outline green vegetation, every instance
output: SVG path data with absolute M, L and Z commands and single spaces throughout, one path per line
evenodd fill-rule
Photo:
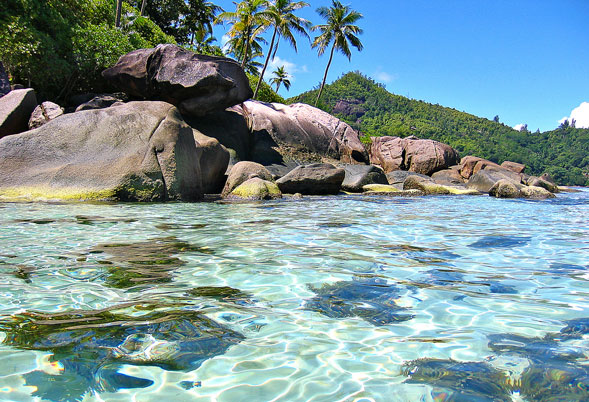
M 498 117 L 493 121 L 449 108 L 420 101 L 389 93 L 383 86 L 357 72 L 351 72 L 344 75 L 330 85 L 326 85 L 319 107 L 328 112 L 332 113 L 364 133 L 363 142 L 369 142 L 369 137 L 386 135 L 403 137 L 414 135 L 420 138 L 428 138 L 449 144 L 459 151 L 461 156 L 474 155 L 499 163 L 507 160 L 527 164 L 527 173 L 537 175 L 547 172 L 561 185 L 589 185 L 589 129 L 579 129 L 569 126 L 542 133 L 538 132 L 533 133 L 526 130 L 519 131 L 498 122 Z M 289 103 L 300 102 L 311 104 L 315 102 L 319 90 L 315 89 L 288 100 Z
M 115 28 L 115 0 L 91 0 L 82 2 L 70 0 L 7 0 L 0 11 L 0 58 L 3 62 L 14 83 L 21 83 L 35 88 L 41 99 L 63 100 L 72 92 L 103 91 L 105 83 L 100 76 L 101 71 L 115 63 L 121 55 L 138 48 L 155 46 L 160 43 L 175 43 L 174 38 L 165 34 L 154 22 L 147 18 L 139 16 L 139 12 L 127 3 L 123 3 L 121 29 Z

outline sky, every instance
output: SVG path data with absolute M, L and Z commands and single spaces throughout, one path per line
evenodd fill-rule
M 526 123 L 529 130 L 553 130 L 566 118 L 575 118 L 578 127 L 584 124 L 589 128 L 589 0 L 340 0 L 364 16 L 357 24 L 364 30 L 361 39 L 365 48 L 360 52 L 353 49 L 351 61 L 341 54 L 336 54 L 326 82 L 331 82 L 347 72 L 357 70 L 383 84 L 392 93 L 448 107 L 490 119 L 499 116 L 501 122 L 512 127 Z M 277 55 L 265 78 L 270 79 L 270 72 L 283 65 L 291 76 L 291 90 L 279 89 L 283 97 L 294 96 L 320 85 L 329 57 L 328 52 L 319 58 L 308 39 L 298 36 L 298 54 L 285 42 L 281 42 Z M 297 14 L 316 25 L 324 22 L 316 12 L 318 7 L 331 5 L 331 0 L 312 1 Z M 235 11 L 234 2 L 227 0 L 212 0 L 227 11 Z M 221 41 L 229 26 L 215 26 L 215 36 Z M 266 33 L 269 42 L 272 31 Z M 311 39 L 318 34 L 310 32 Z

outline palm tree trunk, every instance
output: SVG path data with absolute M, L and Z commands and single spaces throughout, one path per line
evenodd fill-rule
M 122 0 L 117 0 L 116 13 L 115 23 L 115 27 L 120 27 L 121 14 L 122 10 Z
M 254 92 L 253 99 L 255 100 L 257 95 L 266 70 L 272 53 L 276 36 L 278 28 L 277 26 L 276 26 L 273 33 L 269 50 L 266 58 L 265 63 L 260 76 Z
M 146 3 L 146 0 L 143 0 L 142 3 L 141 9 L 140 12 L 140 16 L 143 16 L 144 14 L 145 7 Z
M 329 68 L 330 68 L 336 45 L 336 44 L 335 40 L 333 45 L 328 63 L 325 72 L 321 86 L 315 104 L 316 107 L 322 94 L 326 80 Z
M 276 91 L 277 94 L 281 83 L 280 80 L 277 84 Z

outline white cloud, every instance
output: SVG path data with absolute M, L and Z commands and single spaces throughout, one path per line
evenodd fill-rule
M 522 123 L 515 125 L 513 128 L 518 131 L 521 131 L 526 125 Z
M 375 78 L 377 81 L 381 81 L 385 83 L 388 83 L 394 80 L 396 77 L 393 75 L 383 71 L 382 71 L 375 73 Z
M 307 65 L 300 66 L 299 68 L 296 64 L 284 59 L 282 59 L 278 56 L 274 57 L 276 58 L 270 60 L 266 74 L 270 73 L 280 67 L 284 67 L 284 68 L 288 74 L 290 81 L 293 82 L 295 81 L 294 73 L 308 73 L 309 71 Z
M 582 102 L 578 107 L 572 110 L 570 116 L 566 117 L 566 116 L 562 118 L 559 122 L 561 125 L 565 120 L 569 120 L 569 124 L 574 118 L 575 122 L 575 126 L 578 128 L 589 128 L 589 102 Z

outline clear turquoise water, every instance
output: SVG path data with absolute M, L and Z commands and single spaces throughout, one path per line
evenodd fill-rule
M 589 400 L 587 388 L 589 344 L 586 328 L 568 338 L 560 333 L 574 319 L 589 318 L 589 190 L 546 201 L 500 200 L 489 197 L 426 197 L 416 198 L 332 197 L 244 204 L 197 203 L 137 204 L 0 204 L 0 322 L 0 400 L 19 401 L 39 400 L 178 401 L 382 401 Z M 94 331 L 92 322 L 82 329 L 73 324 L 49 327 L 37 316 L 36 328 L 12 343 L 25 312 L 68 314 L 74 310 L 109 309 L 146 320 L 123 335 L 97 333 L 84 340 L 75 338 L 76 331 Z M 214 322 L 215 334 L 229 334 L 231 341 L 215 349 L 204 337 L 193 339 L 190 326 L 175 325 L 170 330 L 147 328 L 155 305 L 157 311 L 198 312 Z M 569 399 L 553 399 L 546 393 L 531 398 L 520 385 L 530 367 L 539 368 L 541 378 L 557 381 L 570 392 Z M 501 388 L 511 383 L 510 397 L 496 396 L 482 383 L 493 376 L 451 362 L 481 362 L 499 374 Z M 418 377 L 427 370 L 416 359 L 425 364 L 439 358 L 443 367 L 425 380 Z M 213 296 L 210 287 L 231 287 L 235 293 Z M 175 358 L 189 362 L 180 367 L 169 366 Z M 83 362 L 77 360 L 88 350 L 96 352 Z M 494 337 L 504 338 L 494 349 L 489 343 Z M 131 351 L 126 345 L 138 338 L 139 346 Z M 204 354 L 196 360 L 193 350 L 201 348 Z M 125 326 L 124 322 L 109 323 L 108 328 Z

